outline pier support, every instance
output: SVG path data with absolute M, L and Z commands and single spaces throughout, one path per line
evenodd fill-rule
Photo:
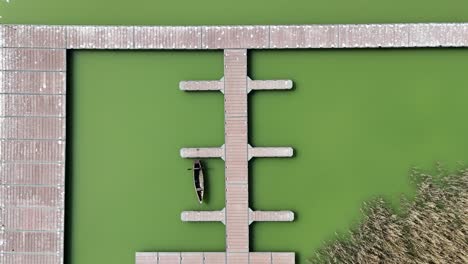
M 181 220 L 187 222 L 192 222 L 190 221 L 199 222 L 220 222 L 225 223 L 225 211 L 224 209 L 220 211 L 185 211 L 181 213 Z
M 249 144 L 248 149 L 248 158 L 249 160 L 254 157 L 292 157 L 293 155 L 293 149 L 290 147 L 251 147 Z
M 218 148 L 181 148 L 180 153 L 181 157 L 186 158 L 222 158 L 224 161 L 224 145 Z
M 222 91 L 223 93 L 224 87 L 224 80 L 222 79 L 219 81 L 181 81 L 179 85 L 180 90 L 187 91 Z

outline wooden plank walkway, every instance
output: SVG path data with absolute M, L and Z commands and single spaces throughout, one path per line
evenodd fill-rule
M 248 170 L 247 107 L 247 52 L 244 48 L 234 50 L 225 50 L 224 53 L 225 60 L 224 67 L 225 74 L 224 78 L 225 82 L 224 90 L 225 110 L 225 163 L 226 231 L 226 252 L 249 252 L 249 215 Z
M 236 140 L 244 144 L 248 135 L 242 133 L 242 129 L 247 128 L 247 93 L 253 90 L 278 89 L 290 89 L 293 83 L 288 80 L 252 80 L 246 76 L 246 49 L 382 48 L 459 47 L 468 47 L 468 23 L 403 23 L 399 24 L 273 25 L 241 26 L 60 26 L 34 25 L 0 25 L 0 227 L 0 264 L 63 264 L 65 175 L 66 64 L 67 50 L 84 49 L 115 49 L 138 50 L 143 49 L 226 50 L 225 77 L 220 80 L 180 82 L 181 90 L 190 91 L 213 90 L 227 93 L 226 114 L 229 148 L 219 147 L 181 150 L 181 156 L 189 158 L 201 157 L 206 158 L 217 157 L 225 159 L 228 152 L 230 163 L 226 167 L 226 187 L 230 194 L 224 211 L 199 213 L 195 212 L 182 213 L 184 221 L 218 221 L 222 216 L 231 220 L 227 225 L 238 224 L 245 229 L 245 221 L 292 221 L 293 214 L 281 212 L 253 212 L 241 214 L 241 208 L 248 208 L 248 201 L 243 190 L 234 190 L 248 185 L 244 157 L 241 162 L 232 157 L 247 155 L 247 161 L 253 157 L 287 157 L 292 155 L 292 148 L 271 148 L 237 145 Z M 294 254 L 246 253 L 203 253 L 203 263 L 247 262 L 254 263 L 294 263 Z M 161 253 L 161 262 L 181 261 L 185 263 L 197 263 L 197 254 L 179 253 L 179 258 Z M 231 236 L 232 251 L 245 250 L 237 242 L 245 246 L 245 236 L 235 237 Z
M 295 257 L 294 253 L 282 252 L 261 252 L 239 253 L 211 252 L 149 252 L 151 253 L 142 252 L 136 254 L 135 264 L 248 264 L 293 264 Z

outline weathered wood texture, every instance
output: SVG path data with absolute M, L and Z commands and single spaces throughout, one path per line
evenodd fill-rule
M 65 139 L 66 42 L 67 27 L 57 26 L 12 26 L 2 25 L 0 29 L 0 202 L 0 264 L 63 264 L 64 225 Z
M 0 225 L 5 226 L 0 232 L 0 263 L 53 264 L 63 263 L 63 230 L 65 137 L 66 52 L 73 49 L 211 49 L 225 50 L 225 77 L 219 81 L 204 81 L 180 83 L 180 88 L 187 91 L 218 90 L 225 93 L 225 106 L 226 148 L 200 149 L 186 149 L 181 154 L 186 157 L 223 157 L 226 161 L 226 195 L 227 255 L 223 253 L 203 253 L 203 263 L 245 262 L 246 256 L 250 263 L 294 263 L 294 253 L 279 253 L 256 255 L 248 252 L 248 223 L 254 219 L 288 219 L 292 216 L 284 213 L 279 216 L 255 212 L 249 218 L 247 162 L 250 157 L 287 157 L 292 155 L 292 148 L 249 148 L 247 141 L 247 95 L 250 90 L 279 89 L 292 89 L 292 82 L 288 80 L 262 81 L 251 81 L 246 74 L 246 49 L 370 48 L 447 47 L 468 47 L 468 23 L 423 23 L 418 24 L 319 25 L 204 26 L 55 26 L 33 25 L 0 25 Z M 177 259 L 186 263 L 199 263 L 200 253 L 184 258 L 184 254 L 157 254 L 139 255 L 142 263 L 171 263 Z
M 430 47 L 468 47 L 468 23 L 402 23 L 401 24 L 311 25 L 262 25 L 240 26 L 55 26 L 33 25 L 0 25 L 0 47 L 11 48 L 86 49 L 268 49 L 321 48 L 381 48 Z
M 189 221 L 208 222 L 214 222 L 218 221 L 224 223 L 225 218 L 225 214 L 224 209 L 220 211 L 185 211 L 181 213 L 181 220 L 184 221 L 191 222 Z
M 224 160 L 224 146 L 217 148 L 181 148 L 180 153 L 181 157 L 186 158 L 223 158 Z
M 293 149 L 290 147 L 251 147 L 249 144 L 248 149 L 248 158 L 250 159 L 254 157 L 292 157 L 293 155 Z
M 180 90 L 189 91 L 224 91 L 224 81 L 222 80 L 220 81 L 181 81 L 179 85 L 180 89 Z
M 269 221 L 276 222 L 293 221 L 294 219 L 294 213 L 291 211 L 251 211 L 250 214 L 250 220 L 251 222 L 258 221 Z
M 137 264 L 295 264 L 295 258 L 294 253 L 274 252 L 260 252 L 238 253 L 212 252 L 171 252 L 147 253 L 143 252 L 138 254 L 137 252 L 135 262 Z
M 247 128 L 247 50 L 243 49 L 236 49 L 234 50 L 225 50 L 224 55 L 225 60 L 224 65 L 224 93 L 225 103 L 224 107 L 225 111 L 225 157 L 226 209 L 226 252 L 249 252 L 249 223 L 248 166 L 247 147 L 248 143 Z

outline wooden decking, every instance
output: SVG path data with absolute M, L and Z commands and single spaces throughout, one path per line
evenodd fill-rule
M 248 207 L 249 203 L 248 182 L 248 165 L 247 150 L 248 152 L 247 129 L 248 124 L 247 115 L 247 51 L 243 49 L 236 50 L 225 50 L 224 54 L 225 60 L 224 67 L 225 74 L 224 78 L 225 82 L 224 88 L 225 112 L 225 167 L 226 227 L 226 252 L 249 252 L 249 220 Z
M 294 253 L 278 252 L 261 252 L 239 253 L 211 252 L 158 252 L 153 253 L 137 253 L 136 258 L 136 263 L 139 264 L 229 264 L 242 264 L 246 263 L 253 264 L 289 264 L 294 263 Z
M 226 59 L 226 75 L 231 76 L 230 100 L 226 104 L 226 111 L 237 114 L 226 116 L 226 121 L 233 126 L 244 126 L 240 114 L 246 109 L 246 93 L 239 91 L 247 87 L 247 93 L 252 90 L 277 89 L 288 89 L 292 87 L 292 81 L 250 80 L 245 74 L 245 49 L 256 49 L 417 48 L 468 47 L 468 23 L 403 23 L 399 24 L 365 24 L 221 26 L 98 26 L 0 25 L 0 227 L 0 264 L 62 264 L 64 255 L 65 149 L 67 50 L 86 49 L 102 50 L 109 49 L 140 50 L 225 50 L 232 60 Z M 204 253 L 204 263 L 226 263 L 221 260 L 242 263 L 268 263 L 283 260 L 292 263 L 289 255 L 274 255 L 268 260 L 268 253 Z M 180 82 L 180 89 L 188 91 L 213 90 L 225 93 L 227 81 L 222 77 L 221 80 Z M 292 148 L 260 148 L 247 146 L 247 158 L 292 156 Z M 219 147 L 211 149 L 181 149 L 181 155 L 185 157 L 219 157 L 224 159 L 227 151 Z M 249 221 L 292 219 L 292 214 L 265 214 L 250 213 Z M 219 213 L 199 213 L 199 220 L 218 220 Z M 232 174 L 230 169 L 231 183 L 247 177 Z M 194 221 L 197 214 L 187 213 L 186 221 Z M 181 254 L 183 263 L 193 263 L 187 258 Z M 237 203 L 229 204 L 230 208 L 237 207 Z M 235 163 L 225 167 L 228 171 Z M 242 254 L 248 254 L 248 262 Z M 164 255 L 160 261 L 168 261 Z M 233 94 L 241 92 L 238 98 Z

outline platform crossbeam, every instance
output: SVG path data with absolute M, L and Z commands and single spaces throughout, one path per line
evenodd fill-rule
M 216 148 L 217 147 L 205 148 L 181 148 L 180 153 L 181 157 L 186 158 L 220 158 L 224 159 L 224 144 L 223 146 Z
M 250 223 L 257 221 L 258 221 L 267 222 L 265 221 L 274 222 L 289 222 L 294 221 L 294 213 L 291 211 L 252 211 L 251 209 L 250 214 Z
M 181 220 L 185 222 L 220 222 L 224 223 L 225 221 L 225 209 L 218 211 L 185 211 L 181 213 Z
M 251 147 L 249 144 L 248 155 L 249 160 L 254 157 L 292 157 L 294 153 L 293 148 L 289 147 Z
M 292 89 L 294 83 L 290 80 L 252 80 L 248 77 L 248 93 L 252 90 L 285 90 Z
M 224 89 L 224 82 L 225 81 L 222 80 L 218 81 L 180 81 L 179 86 L 180 90 L 187 91 L 223 91 Z

